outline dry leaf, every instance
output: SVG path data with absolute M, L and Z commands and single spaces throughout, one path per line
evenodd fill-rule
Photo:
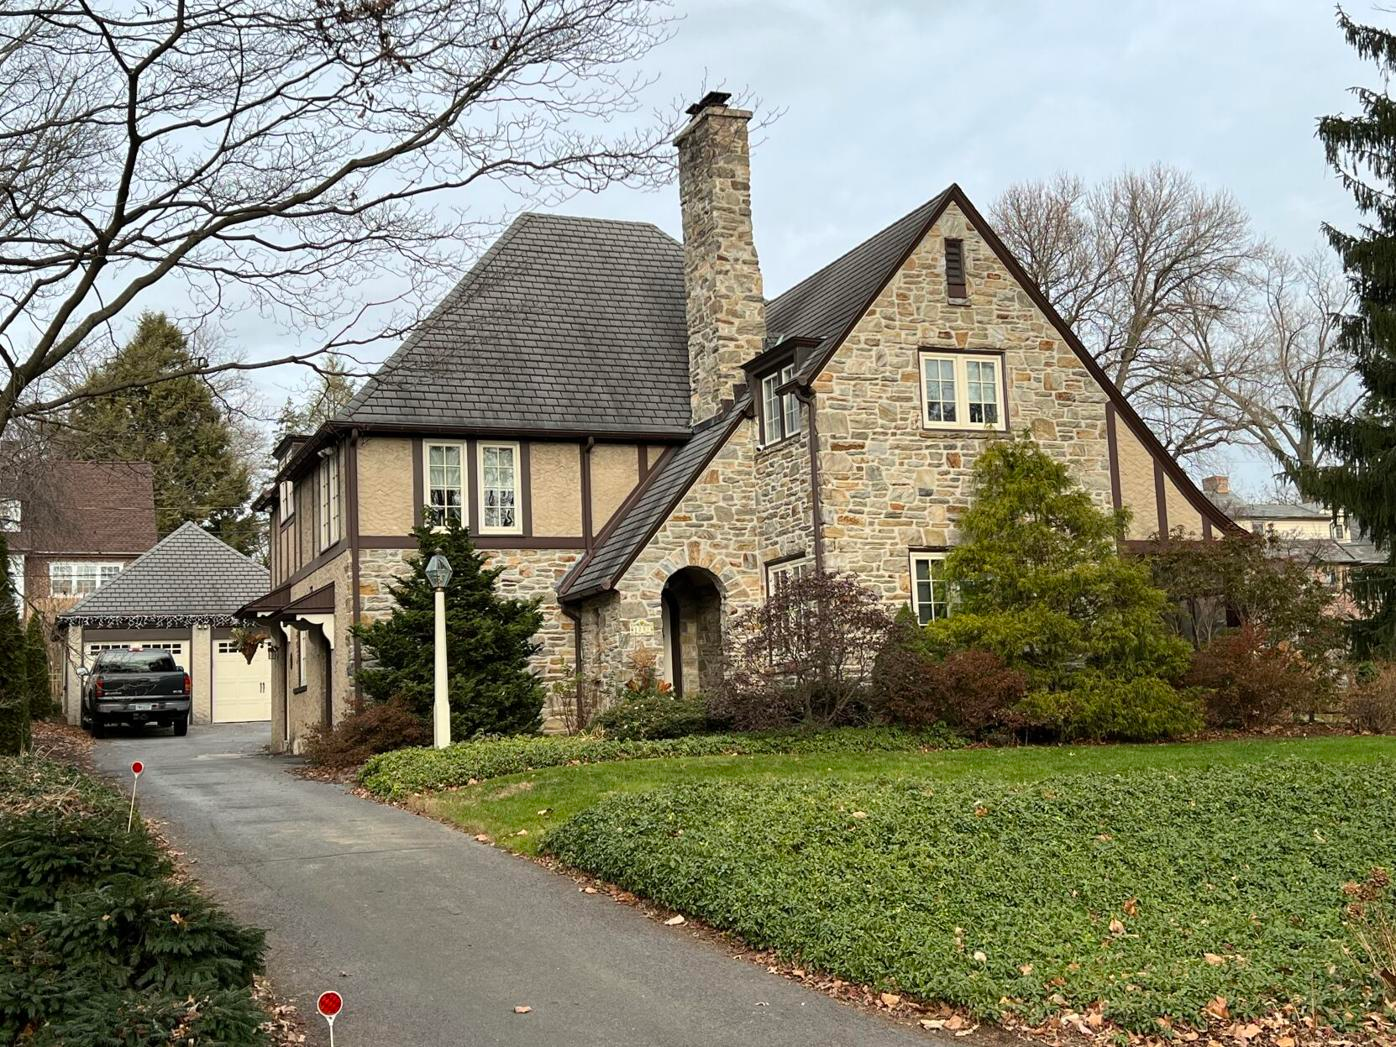
M 901 996 L 891 993 L 883 992 L 880 997 L 881 1003 L 888 1008 L 895 1008 L 901 1003 Z
M 480 833 L 482 834 L 476 834 L 474 838 L 477 842 L 486 843 L 491 842 L 491 837 L 486 834 Z
M 862 811 L 854 811 L 851 815 L 852 818 L 859 819 L 864 819 L 868 817 L 867 813 Z
M 1138 911 L 1138 906 L 1137 899 L 1131 898 L 1126 901 L 1123 906 L 1124 912 L 1128 915 L 1132 917 L 1136 916 Z
M 1281 1036 L 1275 1039 L 1275 1047 L 1295 1047 L 1296 1041 L 1294 1037 L 1290 1036 Z
M 584 888 L 582 892 L 590 895 L 594 895 L 598 893 L 597 888 L 592 886 L 588 886 Z
M 1034 966 L 1031 962 L 1020 965 L 1018 969 L 1023 976 L 1031 975 L 1034 969 Z
M 1220 1019 L 1228 1019 L 1230 1017 L 1227 998 L 1221 996 L 1216 996 L 1204 1008 L 1206 1012 Z
M 1225 957 L 1214 953 L 1207 952 L 1203 954 L 1205 962 L 1213 966 L 1219 966 L 1225 964 Z
M 942 1019 L 921 1019 L 919 1023 L 922 1028 L 929 1030 L 939 1030 L 945 1028 L 946 1021 Z
M 958 1014 L 952 1016 L 946 1020 L 943 1027 L 947 1029 L 954 1030 L 965 1029 L 967 1022 Z
M 665 926 L 679 926 L 686 923 L 685 917 L 681 915 L 676 915 L 665 921 Z
M 1261 1034 L 1262 1030 L 1258 1024 L 1250 1023 L 1236 1031 L 1235 1035 L 1238 1039 L 1249 1040 Z
M 526 1014 L 532 1012 L 532 1007 L 527 1005 L 517 1005 L 513 1008 L 514 1014 Z
M 1109 928 L 1110 932 L 1115 935 L 1120 935 L 1125 933 L 1125 925 L 1117 918 L 1115 918 L 1110 921 Z
M 981 950 L 977 950 L 972 954 L 975 961 L 982 964 L 987 962 L 987 955 Z

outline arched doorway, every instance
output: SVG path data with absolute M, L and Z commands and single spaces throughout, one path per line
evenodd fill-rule
M 666 676 L 678 695 L 712 693 L 720 684 L 722 676 L 722 591 L 715 575 L 703 568 L 685 567 L 670 576 L 662 592 Z

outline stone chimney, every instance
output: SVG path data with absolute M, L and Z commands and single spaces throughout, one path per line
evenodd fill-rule
M 1229 477 L 1225 475 L 1214 475 L 1203 478 L 1202 485 L 1204 493 L 1212 495 L 1229 495 Z
M 730 94 L 712 91 L 687 111 L 693 118 L 675 140 L 679 155 L 679 176 L 685 262 L 685 277 L 692 419 L 695 424 L 712 416 L 743 377 L 741 365 L 762 352 L 765 335 L 765 314 L 762 280 L 753 236 L 750 196 L 750 167 L 747 126 L 751 112 L 727 107 Z

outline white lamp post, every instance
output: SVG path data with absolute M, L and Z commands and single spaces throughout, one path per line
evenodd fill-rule
M 433 732 L 434 746 L 439 749 L 449 746 L 450 742 L 446 633 L 445 594 L 444 590 L 452 575 L 451 565 L 445 556 L 437 551 L 430 559 L 425 569 L 426 577 L 435 589 L 435 631 L 434 644 L 435 666 L 433 715 Z

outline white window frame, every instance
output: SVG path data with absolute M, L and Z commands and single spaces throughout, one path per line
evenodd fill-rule
M 293 481 L 285 479 L 279 482 L 278 491 L 280 510 L 280 522 L 284 524 L 295 515 L 295 490 Z
M 297 678 L 297 687 L 302 689 L 308 686 L 306 667 L 306 645 L 305 641 L 306 635 L 306 629 L 296 629 L 297 639 L 296 658 Z
M 522 455 L 520 442 L 506 441 L 489 441 L 479 440 L 476 447 L 476 465 L 478 472 L 476 518 L 478 522 L 477 529 L 480 534 L 523 534 L 524 493 L 522 489 Z M 511 452 L 513 461 L 512 470 L 513 523 L 508 525 L 488 523 L 486 502 L 488 493 L 485 464 L 487 451 L 505 449 Z M 507 489 L 498 487 L 501 492 Z
M 120 562 L 92 561 L 53 561 L 48 565 L 50 596 L 84 596 L 96 591 L 120 574 L 125 564 Z M 84 569 L 81 573 L 86 576 L 90 567 L 95 574 L 95 584 L 92 588 L 81 591 L 73 591 L 78 575 L 78 568 Z M 60 580 L 64 582 L 68 591 L 64 592 L 58 591 L 58 584 Z M 67 578 L 59 578 L 65 574 Z
M 18 533 L 22 528 L 22 512 L 23 508 L 22 501 L 17 498 L 0 498 L 0 532 L 11 533 Z
M 767 598 L 773 597 L 788 580 L 806 575 L 812 568 L 812 563 L 807 553 L 796 557 L 766 564 L 766 576 Z
M 25 578 L 25 554 L 10 554 L 8 562 L 9 577 L 18 610 L 22 617 L 24 614 Z
M 996 354 L 967 352 L 961 353 L 922 351 L 920 355 L 919 369 L 922 410 L 922 427 L 928 429 L 961 430 L 982 430 L 988 432 L 1000 432 L 1008 429 L 1003 358 Z M 954 385 L 956 419 L 952 421 L 936 420 L 930 417 L 930 400 L 927 394 L 927 378 L 928 364 L 951 363 Z M 991 366 L 993 380 L 989 387 L 993 389 L 998 418 L 993 422 L 975 422 L 970 420 L 971 402 L 969 392 L 971 364 Z M 990 401 L 976 401 L 984 405 Z
M 317 488 L 320 516 L 320 550 L 325 550 L 337 543 L 341 537 L 341 509 L 339 483 L 339 455 L 335 453 L 322 460 L 317 471 Z
M 423 441 L 423 468 L 425 503 L 424 509 L 429 525 L 442 526 L 448 511 L 454 510 L 461 526 L 467 526 L 466 512 L 468 493 L 468 476 L 469 460 L 467 444 L 462 441 Z M 431 451 L 436 448 L 454 449 L 458 454 L 459 482 L 455 488 L 444 484 L 438 488 L 433 485 L 431 473 Z M 436 489 L 449 493 L 453 491 L 457 495 L 456 506 L 443 505 L 437 508 L 431 498 Z M 442 510 L 442 518 L 435 520 L 434 516 L 438 509 Z
M 943 576 L 943 565 L 948 552 L 941 550 L 917 550 L 909 553 L 911 608 L 919 624 L 924 625 L 930 621 L 947 618 L 953 613 L 954 595 L 953 590 Z M 918 567 L 920 563 L 931 564 L 940 564 L 941 577 L 937 580 L 934 569 L 928 570 L 928 582 L 931 588 L 930 610 L 928 616 L 923 617 L 919 586 Z M 944 599 L 936 599 L 936 587 L 937 581 L 945 587 Z M 937 617 L 935 613 L 935 607 L 943 607 L 943 612 Z
M 772 446 L 796 435 L 800 430 L 800 417 L 798 400 L 794 393 L 776 394 L 775 389 L 794 378 L 795 366 L 793 361 L 761 377 L 760 384 L 762 418 L 761 447 Z

